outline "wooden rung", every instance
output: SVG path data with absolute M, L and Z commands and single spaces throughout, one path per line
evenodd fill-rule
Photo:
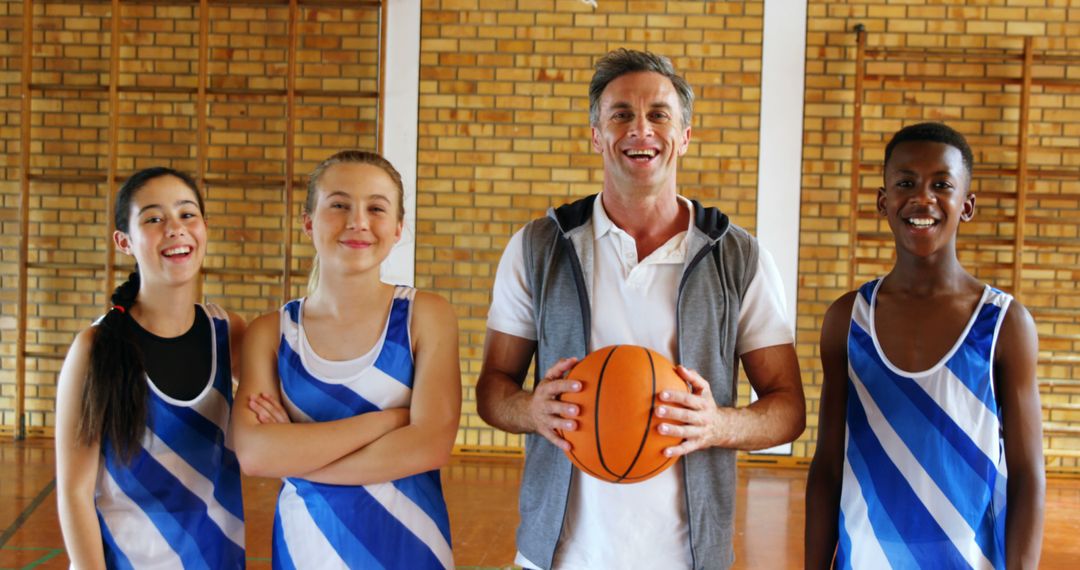
M 25 358 L 34 358 L 48 360 L 62 360 L 66 357 L 66 353 L 61 353 L 37 351 L 25 351 L 23 354 Z
M 1067 392 L 1073 392 L 1080 393 L 1080 380 L 1072 380 L 1051 379 L 1047 380 L 1039 380 L 1039 386 L 1041 391 L 1048 391 L 1052 390 L 1056 393 Z
M 1075 435 L 1080 436 L 1080 425 L 1071 424 L 1056 422 L 1043 422 L 1043 432 L 1044 436 L 1063 435 Z

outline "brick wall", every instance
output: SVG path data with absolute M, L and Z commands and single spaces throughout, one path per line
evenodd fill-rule
M 250 318 L 275 308 L 280 304 L 285 239 L 293 241 L 293 286 L 290 296 L 300 295 L 313 251 L 300 230 L 299 213 L 304 196 L 303 177 L 319 161 L 342 148 L 376 149 L 378 100 L 370 94 L 378 90 L 379 8 L 300 7 L 297 28 L 293 211 L 285 211 L 286 105 L 289 12 L 286 6 L 211 6 L 209 14 L 206 106 L 198 106 L 199 6 L 181 2 L 176 5 L 121 3 L 117 122 L 117 171 L 121 178 L 140 168 L 162 164 L 196 175 L 204 172 L 209 241 L 204 289 L 206 297 Z M 117 187 L 106 179 L 109 160 L 111 7 L 107 4 L 34 3 L 32 105 L 30 256 L 26 391 L 27 425 L 31 433 L 50 433 L 57 371 L 72 337 L 99 315 L 106 303 L 104 269 L 109 238 L 105 196 Z M 22 23 L 22 3 L 0 3 L 0 62 L 0 143 L 3 147 L 3 239 L 0 329 L 3 363 L 0 373 L 0 426 L 14 427 L 14 399 L 18 257 L 19 142 Z M 199 115 L 204 116 L 207 132 L 204 163 L 198 161 Z M 115 281 L 125 279 L 133 260 L 118 253 Z
M 800 268 L 798 345 L 808 397 L 808 430 L 800 440 L 806 453 L 813 453 L 821 378 L 817 346 L 822 315 L 833 300 L 852 287 L 847 278 L 850 238 L 848 225 L 856 44 L 855 24 L 866 26 L 868 47 L 966 52 L 986 55 L 985 60 L 916 62 L 894 56 L 884 60 L 868 59 L 867 72 L 880 77 L 865 81 L 863 175 L 858 220 L 856 284 L 889 271 L 893 249 L 887 226 L 872 212 L 885 142 L 901 126 L 923 120 L 943 120 L 966 135 L 975 152 L 976 220 L 962 227 L 958 247 L 960 259 L 976 276 L 1008 291 L 1014 291 L 1035 316 L 1040 334 L 1040 367 L 1048 447 L 1076 451 L 1080 446 L 1080 439 L 1056 427 L 1080 419 L 1074 408 L 1079 400 L 1076 387 L 1054 385 L 1080 379 L 1074 355 L 1080 347 L 1077 285 L 1078 246 L 1076 224 L 1080 210 L 1080 157 L 1075 151 L 1080 133 L 1080 86 L 1036 86 L 1032 88 L 1029 168 L 1061 171 L 1029 177 L 1021 283 L 1013 283 L 1012 265 L 1015 258 L 1020 85 L 983 80 L 990 77 L 1021 78 L 1022 63 L 990 57 L 995 54 L 1021 55 L 1025 36 L 1033 36 L 1035 52 L 1050 59 L 1035 68 L 1034 78 L 1071 78 L 1075 83 L 1080 11 L 1073 2 L 1006 0 L 979 3 L 918 1 L 903 3 L 867 0 L 838 3 L 817 0 L 809 4 Z M 1050 457 L 1050 466 L 1076 466 L 1076 457 Z M 1073 66 L 1052 59 L 1070 49 Z M 900 75 L 925 77 L 901 80 Z
M 426 0 L 422 3 L 416 283 L 453 301 L 461 321 L 465 403 L 458 444 L 469 448 L 518 449 L 522 439 L 487 428 L 475 413 L 475 395 L 491 282 L 503 246 L 516 229 L 551 206 L 600 189 L 601 161 L 589 146 L 587 85 L 595 58 L 618 46 L 646 49 L 670 56 L 697 91 L 692 145 L 679 170 L 681 192 L 728 212 L 739 225 L 755 230 L 762 2 L 601 1 L 595 10 L 576 0 Z M 866 25 L 871 47 L 1017 50 L 1026 35 L 1038 36 L 1040 51 L 1080 50 L 1080 10 L 1061 0 L 966 2 L 811 1 L 809 5 L 800 266 L 798 349 L 809 400 L 809 430 L 794 446 L 795 456 L 812 455 L 820 381 L 817 346 L 821 314 L 847 288 L 848 229 L 855 23 Z M 311 249 L 283 201 L 287 9 L 214 5 L 211 13 L 206 177 L 211 240 L 205 291 L 210 298 L 250 317 L 277 306 L 285 237 L 294 242 L 294 294 L 299 294 Z M 93 318 L 104 304 L 101 269 L 63 269 L 47 264 L 104 264 L 108 93 L 46 90 L 34 94 L 34 174 L 83 172 L 100 180 L 33 183 L 31 299 L 31 351 L 63 353 L 73 333 Z M 1080 346 L 1076 269 L 1077 167 L 1078 89 L 1042 86 L 1032 96 L 1031 165 L 1063 173 L 1031 180 L 1021 298 L 1036 313 L 1042 338 L 1042 378 L 1080 381 L 1080 369 L 1070 359 Z M 193 7 L 138 4 L 123 7 L 120 111 L 118 159 L 120 173 L 161 161 L 196 172 L 198 111 L 194 96 L 199 16 Z M 295 158 L 297 178 L 338 147 L 375 147 L 377 103 L 360 92 L 376 89 L 378 16 L 369 10 L 302 9 Z M 867 83 L 863 186 L 876 188 L 883 140 L 903 124 L 926 118 L 947 120 L 971 138 L 981 170 L 1015 168 L 1019 88 L 978 82 L 983 75 L 1016 75 L 1015 64 L 927 66 L 882 61 L 871 63 L 871 74 L 941 74 L 940 81 L 872 81 Z M 0 3 L 0 119 L 2 223 L 0 269 L 0 411 L 4 425 L 13 425 L 21 3 Z M 109 6 L 37 5 L 34 82 L 86 85 L 108 83 Z M 963 229 L 961 257 L 980 277 L 1011 289 L 1016 184 L 1008 175 L 979 176 L 979 215 Z M 888 270 L 891 247 L 866 195 L 859 205 L 858 279 Z M 33 358 L 27 360 L 30 424 L 49 426 L 57 359 Z M 1080 420 L 1074 393 L 1046 384 L 1047 422 L 1063 424 Z M 1076 67 L 1049 64 L 1039 74 L 1077 78 Z M 1066 430 L 1047 440 L 1052 446 L 1080 448 Z
M 669 56 L 696 90 L 691 147 L 679 166 L 680 192 L 730 213 L 736 223 L 753 230 L 756 213 L 756 179 L 762 2 L 646 2 L 601 0 L 596 11 L 576 0 L 523 0 L 519 1 L 425 0 L 422 4 L 416 285 L 437 291 L 451 300 L 460 315 L 465 402 L 458 444 L 467 447 L 519 448 L 523 439 L 488 428 L 475 412 L 475 380 L 479 371 L 492 280 L 502 249 L 515 230 L 550 207 L 600 190 L 601 158 L 591 150 L 587 90 L 596 58 L 620 46 L 650 50 Z

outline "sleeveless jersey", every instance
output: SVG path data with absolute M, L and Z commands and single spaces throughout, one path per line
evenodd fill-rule
M 994 391 L 993 356 L 1002 321 L 1012 297 L 987 285 L 960 338 L 942 359 L 927 371 L 913 373 L 900 370 L 884 356 L 874 326 L 874 312 L 881 279 L 861 286 L 853 308 L 847 346 L 849 369 L 844 463 L 837 557 L 837 568 L 1005 568 L 1004 537 L 1007 474 L 1002 435 L 1001 410 Z
M 295 477 L 284 478 L 278 500 L 273 533 L 273 568 L 280 569 L 311 567 L 314 560 L 320 569 L 345 568 L 383 568 L 420 569 L 453 567 L 449 522 L 438 469 L 389 482 L 358 486 L 322 484 Z M 413 364 L 409 328 L 414 289 L 401 286 L 396 287 L 390 313 L 381 338 L 367 355 L 345 362 L 322 360 L 308 345 L 302 322 L 303 299 L 291 301 L 280 310 L 281 339 L 278 354 L 278 370 L 283 403 L 293 422 L 331 421 L 373 411 L 410 405 L 413 382 Z
M 110 440 L 104 439 L 95 493 L 95 502 L 103 540 L 106 564 L 109 568 L 164 569 L 207 569 L 244 568 L 244 527 L 239 464 L 226 438 L 232 403 L 232 393 L 228 314 L 216 305 L 205 305 L 196 318 L 211 318 L 211 374 L 200 394 L 190 401 L 174 400 L 159 390 L 149 378 L 148 421 L 141 447 L 128 465 L 116 458 Z

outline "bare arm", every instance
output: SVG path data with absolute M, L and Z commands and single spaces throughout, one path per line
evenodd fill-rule
M 1015 300 L 1005 315 L 995 357 L 995 377 L 998 396 L 1002 408 L 1005 456 L 1008 471 L 1006 529 L 1006 564 L 1008 569 L 1037 568 L 1041 553 L 1045 491 L 1045 479 L 1042 443 L 1042 416 L 1036 375 L 1038 342 L 1035 324 L 1029 312 Z
M 580 383 L 562 379 L 578 359 L 562 359 L 546 372 L 542 381 L 533 391 L 523 389 L 524 380 L 536 347 L 536 341 L 488 329 L 484 351 L 484 360 L 477 384 L 477 405 L 480 416 L 493 427 L 512 433 L 538 433 L 562 449 L 569 450 L 571 445 L 559 436 L 555 430 L 571 431 L 577 428 L 577 422 L 573 419 L 579 412 L 577 406 L 557 401 L 556 397 L 563 392 L 581 390 Z
M 338 460 L 407 422 L 408 412 L 402 409 L 373 412 L 335 421 L 306 423 L 261 423 L 248 403 L 261 394 L 278 408 L 282 408 L 277 369 L 277 350 L 280 336 L 277 312 L 253 320 L 245 335 L 243 353 L 242 375 L 233 409 L 231 427 L 238 459 L 245 474 L 268 477 L 300 476 Z
M 449 460 L 459 425 L 461 401 L 461 379 L 457 319 L 452 307 L 444 298 L 432 294 L 418 293 L 414 302 L 411 329 L 413 335 L 415 372 L 408 424 L 387 433 L 368 445 L 323 468 L 304 474 L 304 478 L 321 483 L 359 485 L 390 481 L 440 468 Z
M 761 449 L 794 440 L 805 429 L 805 401 L 802 389 L 799 366 L 793 345 L 788 344 L 762 348 L 743 354 L 742 361 L 751 384 L 759 396 L 758 400 L 744 408 L 718 407 L 713 398 L 709 384 L 695 371 L 679 366 L 677 372 L 691 384 L 692 393 L 666 391 L 661 393 L 661 400 L 675 405 L 657 408 L 657 416 L 682 422 L 684 426 L 665 422 L 659 425 L 659 432 L 684 439 L 682 444 L 664 450 L 670 456 L 678 456 L 709 447 L 718 447 L 748 450 Z
M 94 494 L 100 459 L 100 444 L 86 445 L 80 443 L 77 432 L 81 413 L 81 403 L 89 365 L 89 353 L 94 331 L 89 328 L 78 335 L 70 348 L 59 376 L 56 406 L 56 429 L 55 433 L 58 511 L 65 546 L 73 568 L 86 569 L 105 568 L 102 539 L 94 501 Z
M 822 393 L 819 405 L 818 434 L 815 453 L 809 470 L 806 491 L 805 557 L 805 569 L 828 569 L 832 564 L 838 540 L 839 513 L 843 474 L 847 392 L 847 340 L 852 308 L 857 292 L 849 292 L 834 303 L 825 314 L 821 335 L 820 348 L 823 371 Z
M 238 381 L 241 373 L 243 337 L 246 331 L 247 325 L 242 316 L 232 312 L 228 312 L 230 339 L 230 357 L 232 374 L 234 381 Z

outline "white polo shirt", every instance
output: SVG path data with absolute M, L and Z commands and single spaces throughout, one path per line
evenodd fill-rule
M 607 483 L 573 469 L 568 506 L 553 567 L 562 570 L 606 568 L 690 568 L 691 562 L 682 461 L 677 461 L 672 467 L 647 481 L 631 484 Z M 673 360 L 676 348 L 676 307 L 678 288 L 687 254 L 686 231 L 677 234 L 643 260 L 638 260 L 635 240 L 611 221 L 603 207 L 601 194 L 595 201 L 592 219 L 595 239 L 590 303 L 592 326 L 588 351 L 616 344 L 630 344 L 648 347 Z M 793 333 L 787 316 L 781 279 L 770 254 L 761 248 L 758 267 L 740 307 L 736 352 L 740 355 L 760 348 L 793 343 Z M 535 322 L 522 251 L 522 233 L 519 229 L 507 245 L 497 270 L 487 324 L 491 330 L 535 340 Z M 537 568 L 519 552 L 514 562 L 526 568 Z M 692 208 L 689 200 L 679 197 L 683 208 Z

